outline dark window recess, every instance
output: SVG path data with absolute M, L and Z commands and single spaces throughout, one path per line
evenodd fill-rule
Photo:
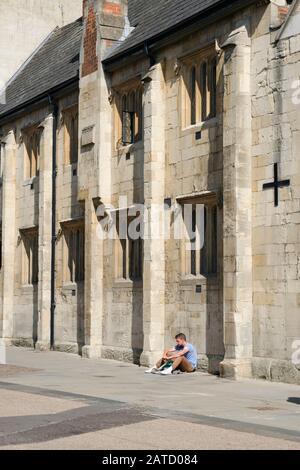
M 196 123 L 196 70 L 194 66 L 191 71 L 191 125 L 197 124 Z
M 215 58 L 212 62 L 211 67 L 211 79 L 210 84 L 211 90 L 210 101 L 211 99 L 210 110 L 210 118 L 214 118 L 216 116 L 217 112 L 217 99 L 216 95 L 217 91 L 217 63 Z
M 196 250 L 194 247 L 191 251 L 191 273 L 192 275 L 196 275 L 197 274 L 196 259 Z M 193 207 L 192 216 L 192 231 L 194 235 L 196 232 L 196 211 Z M 192 239 L 191 237 L 191 243 L 194 244 L 196 243 L 196 238 L 195 235 Z
M 70 227 L 65 230 L 65 238 L 67 246 L 67 250 L 68 278 L 65 280 L 72 282 L 80 282 L 84 280 L 84 227 Z
M 134 143 L 135 129 L 134 130 L 135 124 L 135 113 L 133 112 L 127 111 L 123 111 L 122 122 L 122 141 L 123 145 L 126 145 Z
M 209 237 L 207 220 L 208 210 L 206 206 L 204 209 L 204 235 L 205 239 L 204 241 L 204 245 L 201 249 L 200 254 L 200 274 L 204 275 L 209 273 L 208 264 L 208 255 L 207 250 L 208 252 L 208 246 L 211 241 L 211 238 Z
M 205 61 L 201 66 L 200 71 L 201 81 L 200 79 L 201 89 L 201 118 L 204 122 L 207 118 L 207 64 Z
M 201 240 L 197 238 L 200 236 L 199 230 L 196 230 L 198 225 L 197 218 L 197 211 L 196 209 L 197 205 L 195 204 L 192 211 L 192 225 L 188 224 L 186 227 L 189 234 L 191 229 L 190 238 L 190 244 L 191 242 L 190 250 L 186 251 L 186 255 L 189 266 L 187 274 L 195 276 L 202 275 L 216 274 L 218 271 L 218 242 L 217 238 L 218 222 L 217 205 L 205 205 L 204 210 L 204 218 L 203 222 L 204 239 L 204 243 L 202 247 L 200 247 L 196 244 Z M 183 209 L 183 217 L 184 215 L 184 207 Z
M 37 228 L 32 230 L 26 230 L 21 233 L 24 249 L 24 262 L 25 260 L 24 267 L 24 284 L 33 285 L 38 284 L 38 232 Z
M 218 226 L 217 217 L 217 206 L 212 207 L 212 223 L 211 221 L 212 227 L 212 231 L 211 235 L 212 241 L 212 245 L 211 264 L 210 269 L 212 273 L 217 273 L 218 269 L 217 262 L 217 254 L 218 250 L 217 241 L 217 230 Z
M 164 201 L 164 205 L 168 208 L 170 209 L 172 205 L 172 201 L 171 198 L 165 198 Z
M 136 239 L 138 240 L 129 240 L 129 278 L 132 280 L 140 280 L 142 279 L 143 271 L 143 242 L 141 238 Z

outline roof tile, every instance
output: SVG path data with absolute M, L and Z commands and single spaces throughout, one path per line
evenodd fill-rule
M 79 70 L 79 55 L 83 30 L 82 19 L 80 19 L 62 28 L 56 28 L 39 48 L 19 70 L 9 83 L 6 90 L 6 104 L 0 104 L 0 117 L 63 84 L 78 76 Z
M 111 59 L 120 54 L 136 46 L 140 45 L 172 27 L 179 25 L 193 16 L 204 12 L 210 8 L 215 6 L 223 0 L 146 0 L 129 0 L 129 18 L 132 26 L 137 26 L 125 40 L 112 50 L 108 54 L 105 60 Z

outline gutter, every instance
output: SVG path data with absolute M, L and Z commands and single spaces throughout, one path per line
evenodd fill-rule
M 21 114 L 25 112 L 28 113 L 28 107 L 36 107 L 49 104 L 49 95 L 53 96 L 54 94 L 58 93 L 68 87 L 79 82 L 79 73 L 77 76 L 39 95 L 23 103 L 0 115 L 0 125 L 2 125 L 6 122 L 9 122 L 10 120 L 14 120 L 16 116 Z
M 57 165 L 57 135 L 58 113 L 58 105 L 52 95 L 48 95 L 49 102 L 52 108 L 53 120 L 52 152 L 52 214 L 51 221 L 52 219 L 51 238 L 51 295 L 50 318 L 50 347 L 53 351 L 55 343 L 55 313 L 56 309 L 55 290 L 55 283 L 56 279 L 55 272 L 56 250 L 56 243 L 57 239 L 56 234 L 56 187 Z
M 153 55 L 153 53 L 152 55 L 149 49 L 149 46 L 147 41 L 145 41 L 144 44 L 144 52 L 149 59 L 150 63 L 150 67 L 153 67 L 151 66 L 155 65 L 156 61 Z

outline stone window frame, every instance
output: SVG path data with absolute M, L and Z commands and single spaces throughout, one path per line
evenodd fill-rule
M 139 77 L 117 86 L 113 88 L 114 104 L 113 103 L 114 111 L 114 124 L 115 134 L 114 138 L 117 149 L 123 147 L 134 144 L 143 140 L 143 85 Z M 131 135 L 129 139 L 125 142 L 123 137 L 125 133 L 124 131 L 125 119 L 131 119 L 130 128 Z M 133 114 L 129 116 L 131 112 Z
M 183 130 L 192 126 L 199 126 L 217 117 L 217 86 L 218 64 L 218 56 L 215 45 L 210 45 L 179 59 L 181 66 L 181 120 Z
M 33 127 L 26 128 L 22 130 L 22 137 L 24 148 L 24 177 L 25 181 L 30 180 L 39 176 L 41 150 L 40 146 L 43 129 L 38 126 L 31 126 Z
M 127 238 L 122 240 L 119 236 L 119 216 L 121 209 L 115 212 L 116 233 L 116 237 L 114 245 L 115 273 L 115 277 L 116 281 L 141 282 L 143 279 L 143 239 L 139 238 L 136 240 L 131 240 L 128 235 L 128 229 L 129 223 L 137 217 L 127 215 Z M 134 251 L 134 258 L 131 256 Z M 129 209 L 122 209 L 127 211 Z
M 62 259 L 63 285 L 76 284 L 84 282 L 85 278 L 85 227 L 84 218 L 81 219 L 65 221 L 60 223 L 61 229 L 63 246 L 62 251 Z M 80 247 L 78 251 L 78 243 Z
M 33 227 L 20 229 L 20 238 L 22 243 L 21 247 L 22 251 L 21 258 L 21 268 L 22 286 L 33 286 L 38 284 L 39 280 L 39 228 L 36 226 Z
M 78 162 L 79 152 L 79 107 L 77 103 L 69 107 L 63 109 L 61 115 L 62 115 L 63 135 L 63 154 L 64 152 L 63 162 L 65 166 L 77 166 Z
M 218 277 L 219 271 L 218 252 L 219 254 L 218 240 L 219 210 L 217 194 L 215 193 L 209 193 L 204 195 L 186 196 L 187 197 L 177 198 L 177 202 L 182 206 L 185 204 L 190 204 L 192 205 L 201 204 L 205 206 L 205 215 L 206 219 L 205 234 L 205 244 L 203 248 L 199 250 L 192 250 L 190 251 L 186 249 L 187 240 L 183 235 L 180 245 L 180 251 L 181 273 L 183 279 L 204 279 L 210 277 Z M 186 229 L 182 218 L 182 223 L 183 233 L 186 233 Z M 215 227 L 215 232 L 213 235 L 213 230 Z

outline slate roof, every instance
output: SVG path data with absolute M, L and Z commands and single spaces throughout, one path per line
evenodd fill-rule
M 186 21 L 197 15 L 204 14 L 214 7 L 217 7 L 219 3 L 225 4 L 236 3 L 236 0 L 145 0 L 129 0 L 129 19 L 132 26 L 136 26 L 129 36 L 119 45 L 110 52 L 104 60 L 108 61 L 123 53 L 143 44 L 146 41 L 153 39 L 161 34 L 178 25 L 178 27 Z M 250 2 L 245 0 L 245 5 Z
M 11 80 L 6 90 L 6 104 L 0 104 L 0 118 L 12 111 L 27 104 L 32 100 L 43 96 L 48 92 L 65 84 L 79 77 L 79 55 L 83 30 L 82 19 L 78 20 L 61 28 L 56 28 L 26 62 L 19 70 Z
M 140 17 L 143 13 L 144 9 L 145 0 L 129 0 L 128 7 L 128 15 L 130 23 L 132 26 L 136 26 L 138 23 Z

